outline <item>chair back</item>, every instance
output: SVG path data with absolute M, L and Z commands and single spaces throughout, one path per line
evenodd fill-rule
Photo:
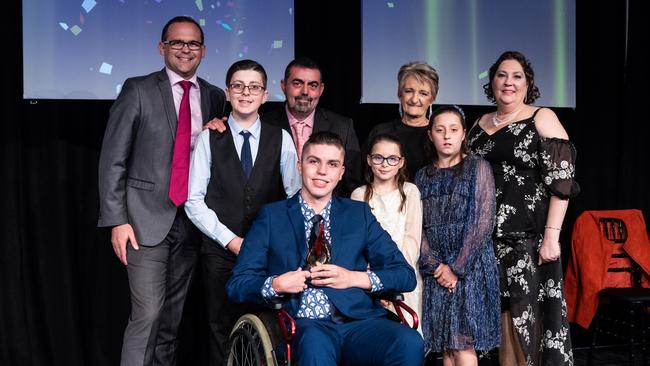
M 625 223 L 621 218 L 604 217 L 599 219 L 599 223 L 600 231 L 604 238 L 614 246 L 602 288 L 641 287 L 641 271 L 639 267 L 622 248 L 628 238 L 628 231 Z
M 599 221 L 600 227 L 605 238 L 615 243 L 624 243 L 627 239 L 627 228 L 624 221 L 619 218 L 600 218 Z

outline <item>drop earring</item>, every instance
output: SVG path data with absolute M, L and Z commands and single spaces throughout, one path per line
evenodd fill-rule
M 403 111 L 401 103 L 399 103 L 398 106 L 399 113 L 400 117 L 403 117 Z

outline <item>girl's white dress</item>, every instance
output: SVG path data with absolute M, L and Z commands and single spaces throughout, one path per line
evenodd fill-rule
M 420 251 L 422 228 L 422 207 L 420 193 L 417 187 L 413 183 L 405 182 L 404 187 L 404 192 L 406 196 L 406 204 L 404 210 L 400 211 L 401 197 L 398 189 L 382 194 L 373 193 L 372 197 L 368 203 L 381 226 L 387 231 L 395 242 L 407 261 L 415 270 L 417 282 L 415 290 L 404 294 L 405 302 L 408 306 L 415 310 L 421 322 L 422 306 L 422 279 L 419 272 L 418 263 Z M 351 198 L 360 201 L 364 200 L 366 186 L 361 186 L 352 192 Z M 419 325 L 418 330 L 421 334 L 421 329 Z

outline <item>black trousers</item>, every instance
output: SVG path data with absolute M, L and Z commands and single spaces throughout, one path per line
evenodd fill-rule
M 237 257 L 231 252 L 217 243 L 204 238 L 200 252 L 205 298 L 209 328 L 209 365 L 214 366 L 226 365 L 228 356 L 226 347 L 230 333 L 235 323 L 240 316 L 248 312 L 251 308 L 229 301 L 226 292 L 226 284 L 232 275 L 232 271 Z

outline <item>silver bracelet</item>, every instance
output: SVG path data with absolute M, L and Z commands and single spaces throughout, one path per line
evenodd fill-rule
M 554 230 L 561 231 L 561 228 L 554 227 L 550 226 L 544 226 L 545 229 L 549 229 Z

